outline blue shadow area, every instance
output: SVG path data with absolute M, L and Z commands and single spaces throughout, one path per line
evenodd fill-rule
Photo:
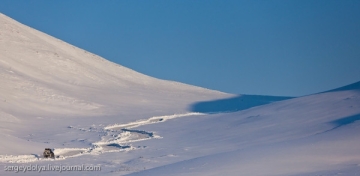
M 346 86 L 345 86 L 331 90 L 323 92 L 319 92 L 321 93 L 330 92 L 342 91 L 351 90 L 360 91 L 360 81 Z
M 230 112 L 234 112 L 244 110 L 253 107 L 268 104 L 273 102 L 285 100 L 293 98 L 294 97 L 285 97 L 273 96 L 251 95 L 240 95 L 235 97 L 210 101 L 199 102 L 195 103 L 190 106 L 189 110 L 193 112 L 208 113 Z
M 356 121 L 360 120 L 360 114 L 356 114 L 358 115 L 355 115 L 347 117 L 342 118 L 331 122 L 331 123 L 336 125 L 336 127 L 334 128 L 336 128 L 346 125 L 353 123 Z

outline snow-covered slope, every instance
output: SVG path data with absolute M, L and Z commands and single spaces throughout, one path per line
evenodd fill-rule
M 43 133 L 58 127 L 62 128 L 76 118 L 84 117 L 83 124 L 99 121 L 106 124 L 114 121 L 113 117 L 118 122 L 126 122 L 154 115 L 162 115 L 172 113 L 183 113 L 188 112 L 188 104 L 193 102 L 210 100 L 228 97 L 232 95 L 175 82 L 156 79 L 108 61 L 98 56 L 83 50 L 22 24 L 0 13 L 0 129 L 3 140 L 11 146 L 11 141 L 18 143 L 20 139 L 8 140 L 14 136 L 26 136 L 40 128 Z M 0 154 L 19 150 L 13 150 L 3 144 L 0 148 Z
M 160 80 L 139 73 L 108 61 L 102 58 L 21 24 L 1 14 L 0 19 L 0 62 L 1 90 L 0 95 L 3 105 L 1 111 L 8 114 L 7 121 L 14 121 L 21 116 L 40 116 L 45 114 L 73 116 L 83 115 L 116 114 L 132 107 L 141 108 L 148 107 L 152 111 L 162 111 L 162 107 L 166 105 L 180 111 L 186 108 L 188 102 L 200 99 L 205 100 L 230 96 L 222 93 L 174 82 Z M 171 106 L 175 99 L 178 106 Z M 153 106 L 159 104 L 162 106 Z
M 167 125 L 158 124 L 140 128 L 144 130 L 156 129 L 159 135 L 163 136 L 161 143 L 154 141 L 145 141 L 138 144 L 151 146 L 155 149 L 162 148 L 163 156 L 174 155 L 167 164 L 159 164 L 150 159 L 159 157 L 155 154 L 142 154 L 143 158 L 135 160 L 138 165 L 130 164 L 125 166 L 130 167 L 135 167 L 142 164 L 154 168 L 131 174 L 135 176 L 186 175 L 249 175 L 253 176 L 286 175 L 360 175 L 360 89 L 356 86 L 349 86 L 345 89 L 286 100 L 233 113 L 202 116 L 198 118 L 189 118 L 169 121 Z
M 340 87 L 326 92 L 334 92 L 339 91 L 354 90 L 360 90 L 360 81 L 346 86 Z
M 4 170 L 8 166 L 29 166 L 29 164 L 61 166 L 86 165 L 101 166 L 102 171 L 86 172 L 64 172 L 60 174 L 73 175 L 240 175 L 360 175 L 360 122 L 360 82 L 330 91 L 298 98 L 244 95 L 236 96 L 179 83 L 152 78 L 116 64 L 21 24 L 0 13 L 0 168 L 0 175 L 8 175 L 16 172 Z M 55 148 L 56 159 L 43 159 L 41 153 L 45 147 Z M 47 171 L 44 175 L 59 175 L 57 171 Z M 38 171 L 28 171 L 26 175 L 39 175 Z M 230 113 L 219 113 L 219 111 L 238 111 Z
M 271 175 L 285 176 L 290 175 L 360 175 L 360 169 L 360 122 L 360 89 L 348 89 L 339 91 L 329 92 L 285 100 L 251 108 L 237 112 L 212 114 L 191 113 L 165 116 L 158 116 L 127 123 L 116 123 L 105 126 L 96 126 L 79 125 L 84 128 L 70 127 L 67 133 L 56 135 L 57 139 L 64 140 L 61 135 L 70 136 L 68 142 L 71 138 L 83 142 L 94 136 L 102 135 L 101 139 L 95 142 L 93 147 L 87 148 L 55 148 L 55 154 L 62 156 L 55 160 L 46 160 L 39 158 L 37 153 L 33 155 L 0 156 L 1 165 L 6 166 L 13 162 L 20 162 L 20 165 L 33 164 L 45 165 L 49 163 L 53 165 L 77 165 L 82 162 L 91 165 L 97 165 L 102 167 L 101 175 L 144 175 L 148 176 L 171 175 L 260 175 L 266 176 Z M 98 175 L 100 172 L 83 172 L 87 175 Z M 65 172 L 69 175 L 77 175 L 79 172 Z M 37 172 L 27 172 L 31 175 L 37 175 Z M 77 134 L 76 138 L 70 134 Z

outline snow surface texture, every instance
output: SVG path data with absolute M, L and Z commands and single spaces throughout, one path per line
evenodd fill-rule
M 0 78 L 1 82 L 0 91 L 0 127 L 2 138 L 8 139 L 8 145 L 0 145 L 0 154 L 23 154 L 33 150 L 11 150 L 9 146 L 14 146 L 22 140 L 25 135 L 29 138 L 20 146 L 29 145 L 39 148 L 29 143 L 37 136 L 32 132 L 47 133 L 51 137 L 52 131 L 57 130 L 67 131 L 66 126 L 73 124 L 100 124 L 123 123 L 155 116 L 188 112 L 188 105 L 193 102 L 204 101 L 232 96 L 232 95 L 180 83 L 152 78 L 108 61 L 100 57 L 78 48 L 21 24 L 1 14 L 0 19 Z M 51 142 L 45 138 L 38 142 Z M 56 147 L 52 144 L 48 147 Z
M 77 130 L 84 131 L 89 131 L 97 133 L 102 134 L 101 140 L 94 143 L 88 148 L 56 148 L 54 152 L 57 159 L 63 159 L 80 156 L 87 154 L 94 154 L 96 155 L 107 152 L 115 152 L 132 150 L 137 149 L 131 145 L 132 143 L 153 138 L 162 138 L 152 132 L 143 131 L 139 130 L 131 130 L 131 128 L 138 127 L 145 125 L 164 122 L 167 120 L 182 117 L 200 115 L 205 115 L 200 113 L 188 113 L 186 114 L 176 114 L 167 116 L 163 116 L 153 117 L 145 120 L 141 120 L 124 124 L 116 124 L 107 126 L 99 130 L 95 128 L 90 128 L 87 130 L 81 128 Z M 17 163 L 26 163 L 38 161 L 43 160 L 50 160 L 48 159 L 36 154 L 29 155 L 20 155 L 16 156 L 10 155 L 6 155 L 0 156 L 0 162 Z M 70 126 L 67 128 L 75 128 Z
M 0 167 L 34 164 L 43 165 L 77 165 L 81 164 L 101 166 L 101 171 L 87 172 L 62 172 L 67 175 L 226 175 L 295 175 L 360 175 L 360 86 L 360 82 L 330 91 L 298 98 L 242 95 L 236 96 L 179 83 L 152 78 L 118 65 L 21 24 L 4 15 L 0 15 L 0 138 Z M 56 159 L 45 159 L 40 155 L 46 147 L 55 148 Z M 8 175 L 16 173 L 0 169 L 0 175 Z M 43 175 L 60 175 L 60 172 L 42 172 Z M 38 175 L 38 172 L 26 172 L 25 175 Z M 230 113 L 218 113 L 224 109 Z M 198 110 L 204 113 L 191 112 Z

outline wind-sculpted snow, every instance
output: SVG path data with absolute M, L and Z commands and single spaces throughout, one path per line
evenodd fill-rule
M 106 129 L 113 130 L 125 128 L 133 128 L 138 127 L 144 125 L 156 123 L 163 122 L 167 120 L 181 117 L 199 115 L 206 115 L 202 113 L 187 113 L 183 114 L 178 114 L 162 116 L 153 117 L 145 120 L 140 120 L 135 122 L 131 122 L 126 124 L 115 124 L 104 128 Z
M 162 116 L 158 116 L 152 117 L 148 119 L 131 122 L 124 124 L 115 124 L 107 126 L 100 130 L 89 128 L 93 130 L 86 130 L 82 128 L 77 129 L 82 131 L 97 132 L 94 134 L 106 134 L 102 136 L 100 141 L 93 143 L 91 147 L 87 148 L 55 148 L 54 153 L 56 157 L 55 160 L 63 160 L 69 158 L 78 157 L 84 155 L 98 155 L 103 153 L 114 152 L 119 152 L 139 149 L 147 147 L 145 146 L 140 146 L 134 147 L 133 144 L 135 142 L 157 138 L 163 138 L 153 132 L 150 132 L 141 130 L 131 129 L 133 128 L 151 124 L 164 122 L 171 119 L 189 116 L 204 115 L 200 113 L 186 113 L 184 114 L 178 114 Z M 41 161 L 51 161 L 54 159 L 47 159 L 42 157 L 41 154 L 30 154 L 28 155 L 0 155 L 0 162 L 15 163 L 25 163 Z M 68 129 L 73 129 L 75 128 L 69 125 Z

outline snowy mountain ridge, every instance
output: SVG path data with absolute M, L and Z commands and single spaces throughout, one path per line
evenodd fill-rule
M 99 123 L 110 124 L 114 121 L 123 123 L 153 116 L 188 112 L 188 105 L 193 102 L 229 97 L 233 95 L 171 81 L 162 80 L 150 77 L 114 63 L 41 32 L 24 25 L 0 13 L 0 79 L 1 83 L 0 90 L 0 135 L 7 144 L 0 146 L 1 154 L 28 153 L 9 146 L 38 145 L 23 139 L 23 136 L 31 135 L 40 128 L 43 132 L 50 133 L 55 129 L 66 131 L 65 127 L 73 123 L 78 123 L 78 118 L 83 119 L 82 124 L 92 123 L 96 121 L 102 121 Z M 61 145 L 60 143 L 52 145 L 46 145 L 53 147 Z M 89 144 L 78 144 L 83 147 Z M 30 146 L 28 150 L 33 150 Z
M 21 116 L 40 116 L 44 113 L 54 115 L 59 114 L 67 116 L 73 114 L 74 116 L 83 115 L 105 115 L 111 112 L 114 114 L 119 111 L 114 107 L 108 107 L 115 104 L 126 107 L 137 106 L 140 104 L 146 105 L 152 103 L 156 103 L 161 97 L 154 98 L 153 94 L 162 93 L 164 97 L 174 97 L 181 96 L 175 94 L 180 93 L 188 98 L 194 97 L 204 99 L 223 97 L 229 95 L 222 93 L 180 83 L 161 80 L 147 76 L 106 60 L 100 57 L 83 50 L 23 25 L 2 14 L 0 14 L 0 25 L 0 66 L 1 70 L 0 75 L 2 82 L 2 90 L 0 93 L 1 101 L 6 107 L 2 106 L 0 112 L 8 114 L 8 120 Z M 169 98 L 164 98 L 168 104 L 172 102 Z M 17 109 L 13 109 L 13 107 L 20 107 L 24 110 Z M 21 104 L 25 104 L 29 107 L 21 107 Z
M 166 81 L 150 77 L 116 64 L 24 25 L 0 13 L 0 142 L 0 166 L 24 166 L 28 164 L 73 166 L 82 163 L 89 165 L 101 166 L 101 172 L 80 172 L 85 175 L 136 175 L 140 176 L 181 175 L 240 175 L 263 176 L 275 175 L 279 176 L 342 175 L 359 175 L 360 171 L 360 122 L 360 82 L 321 93 L 296 98 L 246 95 L 233 95 L 170 81 Z M 53 159 L 42 158 L 43 148 L 52 148 L 57 157 Z M 0 170 L 0 175 L 8 175 L 16 172 Z M 62 174 L 79 176 L 79 172 L 67 172 Z M 45 172 L 45 175 L 58 175 L 58 172 Z M 38 172 L 26 172 L 30 175 L 38 175 Z

